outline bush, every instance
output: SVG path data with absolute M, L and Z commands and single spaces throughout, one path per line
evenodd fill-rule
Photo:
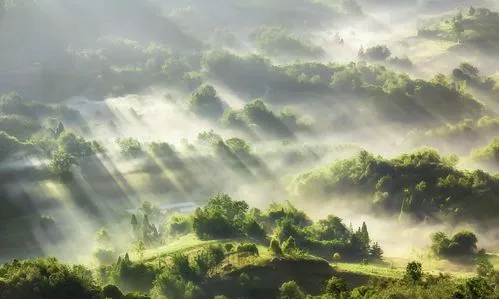
M 200 277 L 204 277 L 208 272 L 212 268 L 219 264 L 225 257 L 225 253 L 223 248 L 219 245 L 215 246 L 210 246 L 206 249 L 202 250 L 194 257 L 194 261 L 199 272 Z
M 274 255 L 278 256 L 282 256 L 283 253 L 278 240 L 274 238 L 273 237 L 270 243 L 270 252 Z
M 113 280 L 121 290 L 129 292 L 131 291 L 148 292 L 151 288 L 153 284 L 154 279 L 157 274 L 157 272 L 152 266 L 141 263 L 133 263 L 125 257 L 125 259 L 119 261 L 112 267 L 111 276 Z
M 171 298 L 194 299 L 198 297 L 200 293 L 200 289 L 193 282 L 184 280 L 179 276 L 168 271 L 162 273 L 155 279 L 153 289 L 152 287 L 151 293 L 153 298 Z
M 296 243 L 294 238 L 291 236 L 283 243 L 282 247 L 282 251 L 287 254 L 295 253 L 297 249 Z
M 333 277 L 329 279 L 326 285 L 325 289 L 325 293 L 330 295 L 336 298 L 349 297 L 343 295 L 349 291 L 346 281 L 343 278 Z
M 215 119 L 220 118 L 223 114 L 225 109 L 224 104 L 217 94 L 215 88 L 210 85 L 202 85 L 198 87 L 191 97 L 190 103 L 192 110 L 200 115 Z
M 449 239 L 447 235 L 442 232 L 438 232 L 432 235 L 432 243 L 431 247 L 433 252 L 438 256 L 450 258 L 460 257 L 473 256 L 477 253 L 477 238 L 475 234 L 469 231 L 462 231 L 455 234 Z
M 104 297 L 104 298 L 115 299 L 123 299 L 124 297 L 123 293 L 121 291 L 117 286 L 113 285 L 107 285 L 103 288 L 102 293 Z
M 234 245 L 231 243 L 226 243 L 225 245 L 224 243 L 224 248 L 226 252 L 230 253 L 234 248 Z
M 143 153 L 142 147 L 140 143 L 137 139 L 130 137 L 128 138 L 120 138 L 116 140 L 116 142 L 120 148 L 121 153 L 126 157 L 136 158 L 142 155 Z
M 169 234 L 174 236 L 179 235 L 184 235 L 190 233 L 193 229 L 192 218 L 188 216 L 178 215 L 174 215 L 169 219 L 165 225 L 166 232 Z
M 361 50 L 359 53 L 359 58 L 361 58 L 378 61 L 384 61 L 388 59 L 391 55 L 391 52 L 386 45 L 376 45 L 376 46 L 366 49 L 365 51 Z
M 93 279 L 91 272 L 82 266 L 69 266 L 61 264 L 54 258 L 47 258 L 20 262 L 15 260 L 11 263 L 0 266 L 0 297 L 12 299 L 43 299 L 47 298 L 70 299 L 91 299 L 100 298 L 101 290 Z
M 57 140 L 61 151 L 63 151 L 75 157 L 84 157 L 89 156 L 93 154 L 92 143 L 86 141 L 83 137 L 75 135 L 73 132 L 68 131 L 64 131 Z
M 63 177 L 67 177 L 71 175 L 71 167 L 77 163 L 75 158 L 71 155 L 63 151 L 56 151 L 53 155 L 51 160 L 49 164 L 49 167 L 53 173 L 59 176 Z
M 411 262 L 406 266 L 406 270 L 404 278 L 407 280 L 411 282 L 419 282 L 421 279 L 423 275 L 422 267 L 421 263 L 415 262 Z
M 312 57 L 319 57 L 324 54 L 324 50 L 308 41 L 299 38 L 292 33 L 282 28 L 274 27 L 265 27 L 257 30 L 251 34 L 252 39 L 256 42 L 257 47 L 264 53 L 268 55 L 279 56 L 286 55 Z
M 282 299 L 302 299 L 306 298 L 304 293 L 299 286 L 295 281 L 291 281 L 283 283 L 279 289 L 279 298 Z

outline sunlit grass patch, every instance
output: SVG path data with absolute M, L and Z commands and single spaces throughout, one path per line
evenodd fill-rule
M 390 278 L 399 278 L 403 277 L 404 273 L 404 269 L 400 268 L 392 268 L 389 266 L 382 265 L 372 264 L 365 265 L 357 263 L 336 263 L 332 265 L 339 271 L 342 272 L 348 272 L 367 275 L 372 276 Z
M 150 249 L 145 250 L 143 257 L 143 261 L 152 261 L 159 258 L 172 254 L 180 252 L 184 253 L 184 254 L 190 251 L 199 249 L 204 246 L 209 244 L 213 244 L 219 242 L 213 240 L 207 241 L 201 240 L 193 234 L 188 235 L 184 236 L 170 242 L 165 245 L 156 248 Z M 138 256 L 134 253 L 132 257 L 138 258 Z

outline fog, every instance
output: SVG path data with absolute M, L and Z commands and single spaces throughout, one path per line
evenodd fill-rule
M 29 149 L 17 152 L 0 163 L 2 205 L 12 207 L 19 215 L 9 216 L 0 232 L 7 232 L 0 250 L 0 262 L 21 257 L 53 255 L 65 260 L 92 264 L 96 233 L 103 227 L 109 231 L 117 252 L 129 251 L 133 239 L 127 210 L 138 209 L 145 200 L 158 205 L 191 201 L 201 206 L 213 193 L 224 192 L 257 208 L 265 209 L 270 203 L 290 200 L 315 220 L 334 214 L 356 227 L 367 222 L 372 239 L 380 243 L 388 257 L 408 257 L 415 252 L 428 251 L 431 234 L 437 231 L 454 232 L 462 228 L 481 229 L 472 222 L 428 224 L 371 211 L 365 203 L 373 198 L 331 198 L 327 201 L 293 196 L 288 187 L 295 176 L 358 154 L 361 149 L 389 158 L 428 145 L 426 141 L 411 144 L 410 130 L 421 132 L 474 116 L 463 103 L 462 113 L 432 111 L 433 107 L 424 107 L 425 95 L 407 111 L 407 118 L 395 112 L 405 110 L 405 103 L 386 104 L 390 112 L 374 110 L 380 105 L 380 95 L 330 90 L 330 78 L 321 86 L 294 79 L 292 71 L 280 69 L 298 62 L 321 63 L 333 69 L 339 65 L 359 62 L 359 50 L 386 44 L 393 57 L 409 57 L 414 67 L 406 68 L 391 65 L 388 61 L 367 61 L 418 79 L 430 80 L 437 73 L 450 74 L 462 62 L 474 63 L 485 77 L 497 73 L 497 55 L 482 52 L 471 46 L 452 52 L 460 43 L 452 39 L 426 38 L 417 33 L 420 29 L 455 15 L 456 11 L 471 5 L 493 7 L 499 2 L 463 1 L 454 5 L 442 0 L 441 7 L 425 8 L 426 0 L 389 9 L 373 1 L 359 1 L 363 11 L 354 13 L 341 5 L 341 1 L 250 1 L 157 1 L 7 0 L 0 25 L 0 89 L 2 93 L 17 92 L 23 99 L 18 101 L 39 110 L 33 117 L 37 132 L 19 141 Z M 65 129 L 104 146 L 106 151 L 80 158 L 71 168 L 71 180 L 60 180 L 47 173 L 51 160 L 32 147 L 36 138 L 55 130 L 46 125 L 51 118 L 61 121 Z M 221 49 L 242 57 L 266 56 L 270 71 L 283 75 L 264 86 L 249 81 L 231 85 L 232 71 L 240 73 L 257 82 L 267 77 L 255 75 L 261 65 L 242 69 L 210 67 L 205 55 Z M 298 44 L 307 50 L 319 46 L 324 53 L 311 56 L 285 53 L 267 54 L 264 42 L 268 37 L 252 39 L 251 35 L 262 27 L 279 28 L 290 34 L 283 39 L 286 49 Z M 193 109 L 196 78 L 213 87 L 223 109 L 216 118 Z M 204 140 L 200 134 L 212 131 L 224 140 L 237 137 L 246 140 L 250 147 L 248 156 L 227 153 Z M 483 115 L 497 116 L 496 91 L 465 90 L 470 96 L 459 95 L 459 104 L 474 99 L 486 104 Z M 484 142 L 474 142 L 469 146 L 440 139 L 435 147 L 445 153 L 457 153 L 465 157 L 473 147 L 484 146 Z M 135 138 L 141 145 L 142 155 L 128 157 L 116 141 L 121 138 Z M 497 231 L 478 231 L 480 246 L 492 251 L 499 249 Z M 152 143 L 168 143 L 172 149 L 167 163 L 153 153 Z M 52 218 L 58 228 L 55 236 L 41 229 L 40 218 L 46 216 Z M 266 103 L 266 113 L 251 112 L 248 105 L 258 97 Z M 386 96 L 394 94 L 382 85 L 371 89 Z M 462 162 L 460 168 L 473 169 L 484 165 Z M 386 76 L 373 73 L 371 87 Z M 241 113 L 229 123 L 228 110 Z M 406 119 L 421 114 L 428 119 Z M 299 87 L 288 90 L 289 81 Z M 2 116 L 10 114 L 4 106 Z M 487 140 L 495 134 L 483 134 Z

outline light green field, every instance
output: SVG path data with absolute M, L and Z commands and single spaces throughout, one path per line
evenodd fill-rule
M 143 257 L 143 261 L 152 261 L 159 258 L 176 253 L 180 252 L 185 253 L 192 251 L 196 251 L 204 246 L 218 242 L 219 241 L 205 241 L 201 240 L 194 235 L 190 234 L 171 241 L 167 244 L 156 248 L 150 249 L 145 250 Z M 131 258 L 140 259 L 135 253 L 131 254 Z
M 405 267 L 411 260 L 407 258 L 395 258 L 385 257 L 384 262 L 365 265 L 358 263 L 345 263 L 343 262 L 330 264 L 340 272 L 347 272 L 377 277 L 394 278 L 400 278 L 404 275 Z M 229 242 L 237 243 L 239 240 L 229 240 L 205 241 L 201 240 L 194 235 L 190 234 L 179 238 L 161 247 L 146 250 L 142 260 L 149 263 L 153 263 L 160 259 L 172 254 L 180 252 L 190 255 L 195 253 L 207 245 L 218 244 Z M 475 275 L 474 266 L 462 266 L 453 264 L 445 260 L 439 260 L 428 257 L 422 257 L 418 259 L 423 265 L 423 270 L 427 273 L 437 275 L 441 273 L 450 275 L 458 279 L 471 277 Z M 231 270 L 236 270 L 251 265 L 264 265 L 272 260 L 273 256 L 265 245 L 257 245 L 259 252 L 259 257 L 247 256 L 243 254 L 231 254 L 212 272 L 222 274 L 226 271 L 222 268 L 227 265 L 231 265 Z M 499 269 L 499 255 L 490 255 L 491 262 Z M 297 256 L 286 256 L 286 258 L 313 259 L 320 259 L 316 257 L 305 255 Z M 136 254 L 131 254 L 131 259 L 140 259 Z

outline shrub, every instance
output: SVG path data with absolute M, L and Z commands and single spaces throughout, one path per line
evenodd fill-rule
M 126 157 L 129 157 L 136 158 L 142 155 L 143 153 L 142 147 L 140 143 L 137 139 L 130 137 L 128 138 L 120 138 L 116 140 L 116 142 L 120 148 L 121 153 Z
M 302 299 L 306 298 L 304 293 L 299 286 L 295 281 L 290 281 L 282 284 L 279 290 L 280 295 L 279 296 L 280 299 Z
M 283 252 L 288 254 L 296 252 L 297 248 L 295 240 L 291 235 L 283 244 L 282 246 L 282 250 Z
M 120 289 L 117 286 L 113 285 L 107 285 L 102 289 L 102 293 L 104 297 L 105 298 L 116 299 L 120 299 L 124 298 L 124 296 Z
M 414 282 L 419 282 L 421 279 L 423 275 L 422 267 L 421 263 L 417 262 L 411 262 L 406 266 L 406 270 L 404 278 L 409 281 Z
M 477 253 L 477 239 L 476 235 L 472 232 L 468 231 L 462 231 L 453 235 L 450 239 L 446 234 L 442 232 L 438 232 L 432 235 L 432 243 L 431 247 L 433 252 L 438 256 L 450 258 L 456 257 L 473 256 Z
M 274 238 L 273 237 L 270 243 L 270 248 L 271 253 L 277 256 L 282 256 L 283 253 L 278 240 Z
M 189 233 L 192 232 L 192 220 L 190 217 L 181 215 L 173 215 L 168 221 L 165 226 L 166 232 L 171 235 L 184 235 Z
M 343 297 L 343 294 L 348 292 L 349 290 L 346 281 L 342 278 L 334 277 L 334 276 L 330 279 L 329 279 L 326 285 L 325 289 L 325 293 L 333 296 L 338 298 Z

